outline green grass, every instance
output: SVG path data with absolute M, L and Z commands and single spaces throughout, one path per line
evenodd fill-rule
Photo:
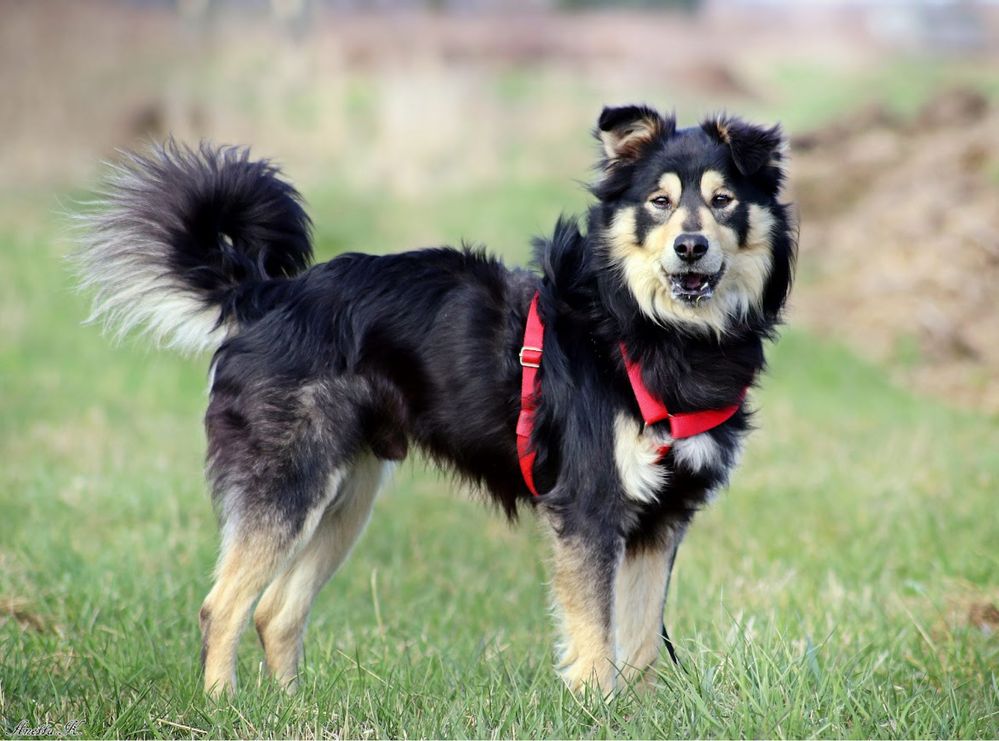
M 51 202 L 4 193 L 0 237 L 0 735 L 9 735 L 22 719 L 32 726 L 81 719 L 87 736 L 586 737 L 994 737 L 999 735 L 999 639 L 967 619 L 973 605 L 999 602 L 999 522 L 994 515 L 999 476 L 999 426 L 995 419 L 951 410 L 891 387 L 882 371 L 792 328 L 772 353 L 772 370 L 758 395 L 759 425 L 730 489 L 698 520 L 682 550 L 667 616 L 684 664 L 681 671 L 663 662 L 659 688 L 645 696 L 626 693 L 611 703 L 572 698 L 552 671 L 552 633 L 546 609 L 545 543 L 528 515 L 516 528 L 417 463 L 404 463 L 350 562 L 319 597 L 307 639 L 305 675 L 299 693 L 288 698 L 261 678 L 257 640 L 248 631 L 240 651 L 240 693 L 232 704 L 206 701 L 199 688 L 197 610 L 209 585 L 216 545 L 215 523 L 201 477 L 206 359 L 186 360 L 133 343 L 113 349 L 94 327 L 80 327 L 86 301 L 71 292 Z M 431 241 L 478 237 L 518 260 L 526 254 L 524 236 L 583 201 L 580 193 L 550 183 L 523 183 L 517 189 L 444 194 L 419 202 L 385 204 L 379 195 L 351 195 L 332 185 L 309 193 L 319 225 L 320 252 L 399 247 L 421 233 Z
M 964 61 L 942 60 L 938 57 L 895 57 L 861 73 L 846 72 L 832 65 L 802 63 L 800 59 L 792 63 L 775 65 L 765 77 L 777 92 L 777 99 L 764 106 L 767 115 L 779 118 L 789 131 L 799 131 L 818 126 L 831 119 L 839 118 L 867 105 L 882 106 L 886 111 L 902 116 L 914 115 L 925 102 L 943 90 L 960 87 L 976 90 L 993 99 L 999 96 L 999 84 L 989 68 Z

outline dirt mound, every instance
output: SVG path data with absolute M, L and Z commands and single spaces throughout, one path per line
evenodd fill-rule
M 968 90 L 949 90 L 932 99 L 912 119 L 903 119 L 881 108 L 871 107 L 793 142 L 792 181 L 801 216 L 801 281 L 793 305 L 793 319 L 846 342 L 867 357 L 888 363 L 902 381 L 955 403 L 999 413 L 999 138 L 999 113 L 983 96 Z

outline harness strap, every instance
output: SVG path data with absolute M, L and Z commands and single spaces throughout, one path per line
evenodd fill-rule
M 670 418 L 670 414 L 664 403 L 653 395 L 646 386 L 642 378 L 641 368 L 638 363 L 632 360 L 627 353 L 623 341 L 620 345 L 620 349 L 630 383 L 646 427 Z
M 534 426 L 534 419 L 538 401 L 537 374 L 542 360 L 543 350 L 544 326 L 537 311 L 538 297 L 537 292 L 530 303 L 525 329 L 524 343 L 518 356 L 522 367 L 521 407 L 516 426 L 517 446 L 520 466 L 525 483 L 534 496 L 538 496 L 534 478 L 534 465 L 537 453 L 530 445 L 530 439 Z M 650 392 L 642 379 L 641 366 L 630 358 L 622 342 L 620 348 L 631 387 L 646 427 L 668 419 L 670 427 L 670 436 L 672 440 L 690 437 L 706 432 L 720 425 L 732 417 L 740 408 L 748 389 L 743 390 L 737 403 L 720 409 L 706 410 L 696 412 L 670 413 L 664 403 Z M 671 443 L 659 447 L 659 461 L 670 451 Z
M 642 378 L 640 365 L 630 358 L 622 342 L 620 348 L 633 391 L 646 427 L 665 420 L 669 421 L 670 437 L 674 440 L 690 437 L 706 432 L 720 425 L 732 417 L 740 408 L 748 389 L 744 389 L 740 395 L 738 403 L 719 409 L 705 410 L 694 412 L 670 413 L 664 403 L 649 391 Z M 671 444 L 661 445 L 658 451 L 660 461 L 670 451 Z
M 524 337 L 524 343 L 519 354 L 519 360 L 522 367 L 521 406 L 516 428 L 518 456 L 523 477 L 528 488 L 534 496 L 538 496 L 533 474 L 537 451 L 531 448 L 530 439 L 534 426 L 534 418 L 537 405 L 536 380 L 542 357 L 544 327 L 537 310 L 538 294 L 536 293 L 531 302 L 528 313 Z

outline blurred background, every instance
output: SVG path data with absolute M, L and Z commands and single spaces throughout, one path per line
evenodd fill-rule
M 999 139 L 994 97 L 999 91 L 999 4 L 984 2 L 878 2 L 691 0 L 611 3 L 594 0 L 340 0 L 64 2 L 0 2 L 0 189 L 41 193 L 93 187 L 103 160 L 114 159 L 116 149 L 173 136 L 252 145 L 257 154 L 279 160 L 314 205 L 322 252 L 349 248 L 387 250 L 470 238 L 515 258 L 524 257 L 529 234 L 548 229 L 557 210 L 579 210 L 594 151 L 588 135 L 602 104 L 641 101 L 676 112 L 682 125 L 693 125 L 705 113 L 725 109 L 765 122 L 780 120 L 793 137 L 791 192 L 801 214 L 801 281 L 794 296 L 791 322 L 844 341 L 866 356 L 888 364 L 902 381 L 955 402 L 999 411 L 999 334 L 994 287 L 999 276 Z
M 18 723 L 85 719 L 87 735 L 458 736 L 993 737 L 999 734 L 999 520 L 999 299 L 999 3 L 963 1 L 501 0 L 0 0 L 0 676 L 0 736 Z M 528 260 L 530 236 L 549 231 L 559 213 L 582 213 L 597 147 L 590 134 L 602 106 L 634 102 L 675 111 L 682 126 L 722 109 L 762 123 L 781 121 L 792 140 L 789 190 L 801 217 L 801 255 L 785 331 L 760 388 L 758 426 L 729 492 L 699 518 L 682 550 L 667 619 L 690 672 L 666 676 L 670 696 L 621 721 L 577 713 L 551 672 L 543 541 L 531 527 L 511 528 L 416 461 L 403 465 L 345 571 L 321 595 L 307 643 L 306 687 L 294 701 L 267 699 L 252 630 L 245 637 L 240 672 L 249 694 L 233 715 L 206 709 L 198 689 L 196 617 L 216 551 L 216 527 L 201 475 L 207 359 L 155 352 L 139 339 L 114 348 L 92 325 L 64 258 L 72 248 L 72 213 L 84 209 L 117 151 L 167 137 L 246 145 L 281 164 L 309 202 L 320 260 L 348 250 L 383 252 L 467 240 L 483 243 L 511 264 Z

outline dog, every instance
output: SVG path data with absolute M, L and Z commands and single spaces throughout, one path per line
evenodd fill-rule
M 683 536 L 695 513 L 727 482 L 751 423 L 745 394 L 765 368 L 764 345 L 775 338 L 794 273 L 797 228 L 790 205 L 780 202 L 787 156 L 783 132 L 722 115 L 681 130 L 673 118 L 646 106 L 605 107 L 594 130 L 601 149 L 584 231 L 575 219 L 561 217 L 550 237 L 535 240 L 536 270 L 509 268 L 480 248 L 431 248 L 380 256 L 352 253 L 312 266 L 311 223 L 299 194 L 270 162 L 251 160 L 247 149 L 165 143 L 144 154 L 128 154 L 112 176 L 77 256 L 83 284 L 95 291 L 94 314 L 121 334 L 141 325 L 158 341 L 189 351 L 211 350 L 206 472 L 220 520 L 221 548 L 213 585 L 200 610 L 204 687 L 213 696 L 235 690 L 237 641 L 252 609 L 271 676 L 291 690 L 296 684 L 307 617 L 317 593 L 347 557 L 368 519 L 377 492 L 412 442 L 436 463 L 487 492 L 512 519 L 524 506 L 537 512 L 553 544 L 552 591 L 561 638 L 557 670 L 572 691 L 611 694 L 621 683 L 647 680 L 664 644 L 676 659 L 662 620 L 672 567 Z

